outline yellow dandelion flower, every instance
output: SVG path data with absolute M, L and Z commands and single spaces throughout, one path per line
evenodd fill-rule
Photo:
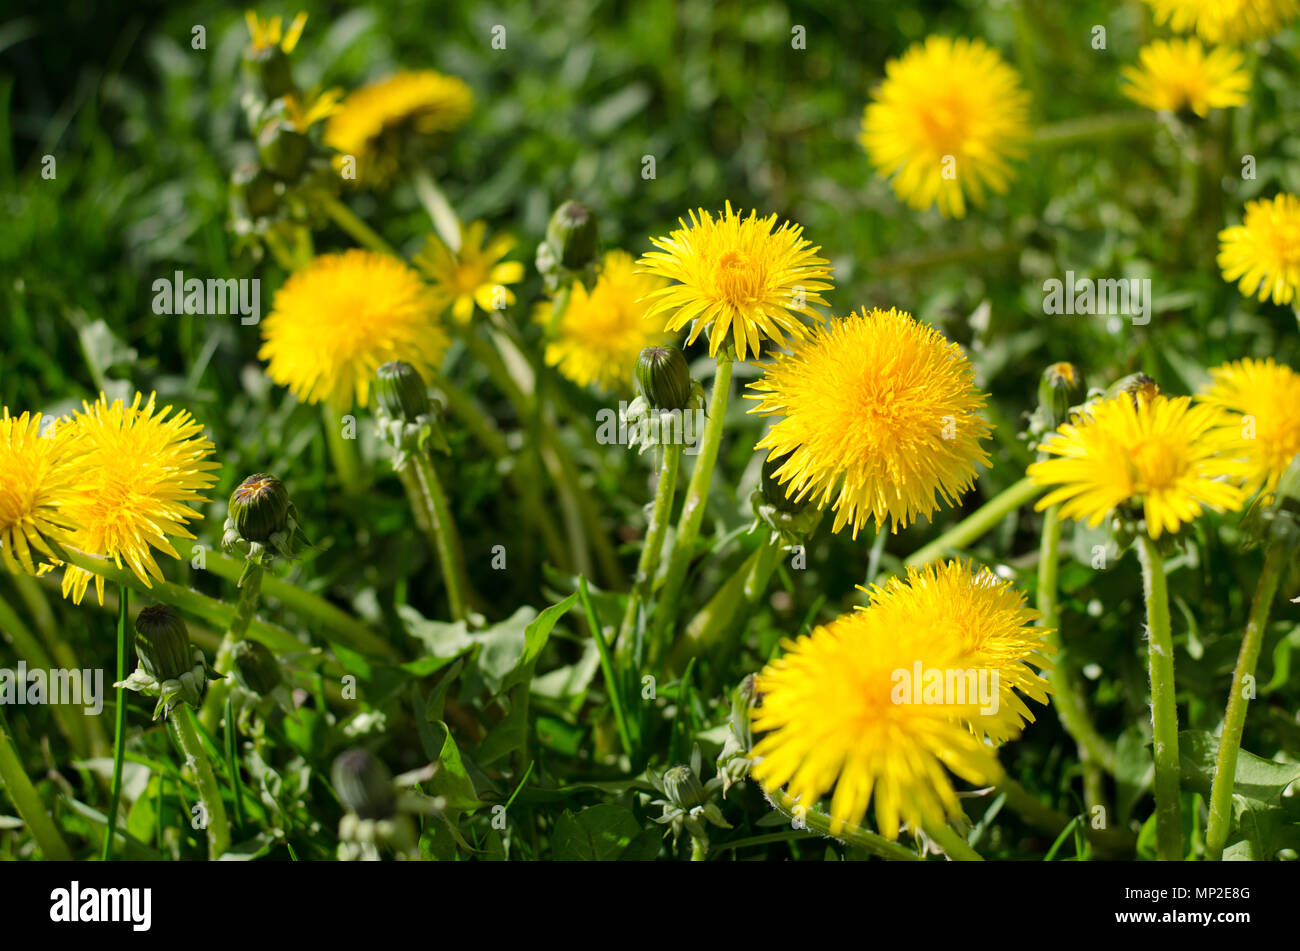
M 546 345 L 545 358 L 548 365 L 557 366 L 561 374 L 580 386 L 595 386 L 606 392 L 626 391 L 631 387 L 636 361 L 642 349 L 666 341 L 661 325 L 647 318 L 645 297 L 665 284 L 662 280 L 638 272 L 632 257 L 625 252 L 616 250 L 604 254 L 595 284 L 589 292 L 581 282 L 574 283 L 559 319 L 555 321 L 552 302 L 545 302 L 536 309 L 533 319 L 548 326 L 553 339 Z
M 41 414 L 23 413 L 14 419 L 5 406 L 0 416 L 0 562 L 12 573 L 43 574 L 57 556 L 49 543 L 66 544 L 74 524 L 63 510 L 85 479 L 85 460 L 75 447 L 70 423 L 57 420 L 43 435 L 40 431 Z
M 515 303 L 515 295 L 506 285 L 520 282 L 525 274 L 522 262 L 500 260 L 515 246 L 514 238 L 504 234 L 495 236 L 484 245 L 486 226 L 482 221 L 476 221 L 467 227 L 462 225 L 460 250 L 454 252 L 435 236 L 430 235 L 425 245 L 413 262 L 432 282 L 434 295 L 439 312 L 450 305 L 453 317 L 461 326 L 470 322 L 476 305 L 485 312 L 504 309 Z
M 1202 39 L 1212 43 L 1242 43 L 1271 37 L 1279 32 L 1300 13 L 1300 0 L 1146 0 L 1158 24 L 1167 24 L 1177 32 L 1196 32 Z
M 1219 233 L 1220 249 L 1217 262 L 1227 282 L 1237 281 L 1241 293 L 1248 297 L 1257 294 L 1260 302 L 1271 298 L 1276 304 L 1291 305 L 1300 289 L 1300 198 L 1290 194 L 1279 194 L 1273 200 L 1263 199 L 1246 202 L 1244 224 L 1224 229 Z
M 282 18 L 276 15 L 264 21 L 259 19 L 256 13 L 250 10 L 245 12 L 245 19 L 251 38 L 251 46 L 256 52 L 277 47 L 287 54 L 293 51 L 300 39 L 308 17 L 307 12 L 299 12 L 291 23 L 287 31 L 282 31 Z
M 323 141 L 343 155 L 356 158 L 356 181 L 382 186 L 397 172 L 401 158 L 405 136 L 426 137 L 453 130 L 462 124 L 473 111 L 474 99 L 469 86 L 458 78 L 430 70 L 401 72 L 351 92 L 329 120 Z
M 976 569 L 971 562 L 952 561 L 920 568 L 909 567 L 905 578 L 894 577 L 870 589 L 868 610 L 880 613 L 878 620 L 885 630 L 925 626 L 928 635 L 951 647 L 950 666 L 941 672 L 945 678 L 944 698 L 950 703 L 975 706 L 963 717 L 975 733 L 1000 743 L 1019 735 L 1025 724 L 1036 719 L 1020 694 L 1046 705 L 1051 686 L 1037 671 L 1051 669 L 1049 629 L 1033 626 L 1039 615 L 1027 607 L 1024 596 L 1010 583 L 985 568 Z
M 1287 366 L 1277 363 L 1270 357 L 1263 361 L 1248 359 L 1228 363 L 1210 370 L 1212 385 L 1199 398 L 1202 402 L 1222 408 L 1234 414 L 1223 423 L 1233 445 L 1233 453 L 1243 455 L 1250 463 L 1245 487 L 1252 492 L 1260 487 L 1269 492 L 1275 490 L 1280 479 L 1300 450 L 1300 375 Z
M 960 718 L 970 705 L 916 702 L 902 685 L 903 673 L 910 675 L 919 661 L 924 670 L 947 669 L 956 662 L 950 645 L 923 622 L 890 628 L 883 614 L 873 609 L 846 614 L 796 641 L 783 643 L 786 654 L 768 664 L 755 680 L 760 703 L 754 712 L 753 729 L 764 735 L 755 743 L 753 775 L 768 791 L 788 784 L 788 795 L 808 807 L 833 788 L 830 806 L 833 832 L 859 824 L 873 800 L 877 831 L 891 839 L 897 838 L 902 822 L 914 829 L 960 815 L 960 807 L 946 769 L 973 784 L 994 784 L 1002 773 L 992 747 L 984 743 Z
M 878 529 L 888 519 L 894 532 L 923 515 L 929 518 L 942 500 L 951 505 L 973 484 L 977 465 L 990 461 L 980 443 L 992 430 L 980 414 L 986 398 L 974 385 L 974 369 L 960 347 L 903 311 L 862 310 L 815 332 L 813 337 L 765 367 L 764 376 L 750 385 L 758 404 L 748 412 L 783 416 L 757 444 L 772 459 L 787 457 L 774 474 L 790 498 L 800 500 L 811 495 L 822 509 L 834 498 L 834 532 L 851 523 L 854 536 L 873 516 Z
M 1029 96 L 1014 69 L 981 40 L 932 36 L 908 49 L 901 58 L 886 63 L 886 76 L 864 113 L 860 140 L 879 176 L 890 178 L 894 193 L 914 209 L 923 210 L 936 204 L 945 217 L 964 218 L 967 198 L 982 206 L 987 189 L 1004 194 L 1014 174 L 1007 160 L 1021 156 L 1028 133 Z
M 1198 39 L 1156 40 L 1139 51 L 1140 67 L 1126 66 L 1121 72 L 1128 82 L 1123 91 L 1128 98 L 1152 110 L 1176 112 L 1187 109 L 1202 117 L 1207 116 L 1210 109 L 1237 106 L 1246 102 L 1250 79 L 1241 54 L 1226 47 L 1213 47 L 1207 52 Z
M 1223 512 L 1240 510 L 1245 492 L 1233 483 L 1245 477 L 1245 463 L 1230 453 L 1231 443 L 1223 428 L 1225 413 L 1215 405 L 1193 405 L 1189 397 L 1136 397 L 1125 395 L 1096 404 L 1089 413 L 1061 426 L 1038 447 L 1052 457 L 1028 466 L 1028 474 L 1038 485 L 1059 486 L 1037 502 L 1038 511 L 1062 502 L 1061 515 L 1096 526 L 1116 508 L 1125 504 L 1142 505 L 1148 534 L 1155 539 L 1165 532 L 1177 532 L 1182 524 L 1198 517 L 1204 507 Z
M 679 218 L 682 228 L 649 240 L 660 250 L 648 252 L 637 262 L 644 272 L 676 282 L 650 294 L 649 316 L 666 315 L 665 330 L 676 332 L 693 323 L 687 342 L 689 346 L 707 329 L 711 357 L 733 342 L 739 360 L 744 360 L 748 351 L 758 354 L 763 337 L 783 346 L 786 333 L 795 340 L 806 337 L 809 330 L 800 318 L 810 314 L 810 304 L 827 305 L 819 292 L 832 289 L 828 261 L 816 255 L 820 249 L 802 237 L 802 227 L 786 221 L 773 231 L 778 217 L 774 214 L 760 220 L 753 210 L 747 219 L 735 214 L 728 200 L 723 213 L 716 217 L 703 209 L 690 213 L 690 224 Z
M 310 403 L 324 402 L 343 412 L 355 405 L 368 405 L 370 384 L 379 365 L 398 359 L 411 364 L 426 380 L 435 372 L 449 341 L 436 319 L 437 306 L 432 294 L 415 271 L 393 256 L 355 249 L 343 253 L 322 255 L 291 276 L 276 293 L 272 311 L 262 323 L 263 344 L 258 357 L 268 362 L 267 373 L 276 383 L 288 387 L 300 400 Z
M 185 410 L 173 414 L 171 405 L 157 411 L 153 394 L 142 407 L 139 392 L 128 407 L 121 399 L 109 403 L 105 394 L 72 418 L 71 426 L 78 451 L 84 453 L 85 476 L 76 493 L 62 505 L 62 512 L 76 527 L 68 546 L 87 554 L 107 558 L 120 568 L 125 564 L 149 588 L 152 579 L 163 580 L 151 549 L 180 558 L 167 536 L 194 538 L 186 523 L 202 516 L 187 503 L 211 500 L 200 494 L 214 485 L 219 464 L 211 460 L 214 444 L 202 436 L 202 427 Z M 71 564 L 66 568 L 62 583 L 63 594 L 80 603 L 92 574 Z M 94 575 L 98 600 L 103 603 L 104 578 Z

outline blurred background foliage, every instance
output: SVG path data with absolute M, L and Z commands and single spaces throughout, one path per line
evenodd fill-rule
M 1173 393 L 1193 392 L 1211 364 L 1266 354 L 1297 366 L 1297 324 L 1290 310 L 1243 299 L 1214 265 L 1218 229 L 1239 221 L 1244 200 L 1300 187 L 1298 31 L 1248 53 L 1255 75 L 1249 103 L 1189 127 L 1143 115 L 1120 95 L 1120 71 L 1159 30 L 1138 0 L 1020 0 L 677 3 L 673 0 L 342 4 L 311 2 L 257 6 L 259 14 L 311 14 L 294 59 L 299 85 L 351 88 L 400 68 L 434 68 L 463 77 L 476 94 L 475 114 L 430 166 L 460 216 L 514 233 L 529 273 L 511 316 L 536 340 L 528 313 L 542 294 L 531 256 L 555 204 L 576 197 L 599 214 L 603 244 L 639 253 L 690 209 L 731 203 L 797 220 L 836 268 L 832 312 L 898 305 L 937 325 L 971 352 L 998 431 L 993 465 L 966 500 L 967 511 L 1019 478 L 1032 454 L 1018 438 L 1046 363 L 1072 360 L 1096 387 L 1141 369 Z M 189 408 L 209 429 L 224 467 L 199 539 L 215 546 L 228 491 L 247 471 L 272 470 L 286 480 L 319 550 L 293 576 L 395 631 L 395 605 L 408 602 L 438 617 L 439 580 L 393 476 L 380 477 L 362 501 L 339 498 L 320 433 L 320 416 L 265 380 L 256 357 L 260 334 L 232 319 L 153 315 L 151 282 L 181 269 L 190 277 L 262 277 L 262 313 L 285 275 L 274 265 L 233 257 L 227 226 L 227 177 L 252 146 L 239 109 L 239 58 L 248 36 L 238 4 L 77 1 L 58 5 L 10 1 L 0 23 L 0 401 L 12 411 L 65 412 L 98 392 L 138 388 Z M 957 222 L 907 210 L 871 171 L 856 139 L 864 106 L 887 61 L 932 32 L 984 37 L 1022 72 L 1038 129 L 1010 191 Z M 1134 554 L 1096 570 L 1090 552 L 1099 539 L 1067 525 L 1077 556 L 1062 563 L 1066 637 L 1087 671 L 1100 728 L 1131 758 L 1131 789 L 1118 791 L 1121 813 L 1137 798 L 1146 718 L 1139 578 Z M 1235 518 L 1203 520 L 1172 568 L 1180 683 L 1193 728 L 1214 728 L 1259 558 L 1237 554 Z M 817 535 L 804 573 L 782 568 L 762 612 L 749 620 L 746 654 L 704 681 L 718 691 L 757 667 L 781 638 L 857 602 L 873 567 L 885 571 L 963 514 L 954 510 L 890 538 Z M 515 509 L 495 467 L 463 433 L 452 431 L 455 465 L 443 463 L 477 585 L 502 606 L 543 605 L 564 587 L 539 570 L 487 571 L 490 546 L 516 536 Z M 743 532 L 760 460 L 751 450 L 762 425 L 735 399 L 710 517 L 718 555 L 696 573 L 695 591 L 709 592 L 757 543 Z M 564 438 L 574 446 L 620 542 L 638 538 L 650 459 L 592 442 L 596 410 L 615 401 L 561 384 L 578 410 Z M 1151 278 L 1155 297 L 1151 323 L 1043 315 L 1042 282 L 1072 269 L 1078 276 Z M 1253 714 L 1245 748 L 1298 753 L 1294 687 L 1281 684 L 1297 637 L 1281 606 L 1259 672 L 1276 693 Z M 1014 771 L 1074 811 L 1078 761 L 1050 713 L 1017 745 Z M 404 252 L 413 252 L 431 229 L 412 189 L 403 183 L 387 193 L 350 196 L 350 206 Z M 1026 509 L 980 542 L 974 553 L 1032 586 L 1039 520 Z M 56 605 L 62 626 L 96 660 L 108 666 L 110 614 Z M 222 583 L 184 564 L 164 566 L 170 577 L 222 597 Z M 455 373 L 493 400 L 477 370 L 453 350 Z M 363 422 L 361 451 L 383 472 L 380 448 Z M 317 234 L 319 251 L 351 246 L 344 233 Z M 195 25 L 206 28 L 206 50 L 190 48 Z M 1255 156 L 1256 178 L 1242 179 L 1242 156 Z M 506 26 L 506 49 L 491 48 L 495 25 Z M 41 177 L 44 155 L 56 157 L 57 177 Z M 642 178 L 644 156 L 654 156 L 655 178 Z M 1106 27 L 1105 50 L 1092 46 L 1097 25 Z M 806 30 L 806 49 L 791 47 L 795 28 Z M 621 552 L 630 575 L 636 547 Z

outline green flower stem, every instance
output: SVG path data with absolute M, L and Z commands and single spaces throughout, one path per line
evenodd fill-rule
M 399 472 L 418 524 L 425 533 L 438 557 L 449 603 L 452 620 L 466 620 L 470 601 L 469 588 L 459 536 L 445 495 L 432 462 L 426 454 L 417 451 L 409 456 L 406 464 Z
M 600 663 L 611 708 L 624 752 L 630 762 L 635 762 L 635 748 L 623 703 L 610 649 L 604 637 L 604 633 L 589 594 L 589 588 L 585 577 L 579 576 L 579 594 L 588 627 L 597 645 L 600 658 Z
M 729 396 L 733 362 L 727 355 L 719 354 L 708 409 L 708 421 L 698 448 L 698 454 L 685 497 L 664 586 L 656 609 L 651 648 L 652 661 L 665 646 L 675 622 L 682 588 L 705 512 L 709 490 L 721 442 Z
M 1068 656 L 1062 648 L 1059 602 L 1057 588 L 1061 526 L 1058 505 L 1052 505 L 1044 513 L 1038 570 L 1037 608 L 1042 617 L 1040 623 L 1051 631 L 1047 638 L 1057 652 L 1055 669 L 1047 674 L 1053 688 L 1053 701 L 1063 726 L 1079 747 L 1081 760 L 1086 766 L 1091 763 L 1113 774 L 1115 768 L 1115 754 L 1113 746 L 1099 734 L 1093 723 Z
M 412 169 L 412 180 L 419 200 L 429 215 L 434 227 L 442 241 L 454 254 L 459 252 L 461 237 L 459 219 L 443 193 L 427 170 L 419 165 Z
M 931 840 L 937 845 L 954 861 L 983 861 L 982 857 L 967 843 L 965 838 L 961 836 L 945 823 L 928 822 L 924 822 L 924 830 Z
M 473 398 L 446 378 L 440 377 L 435 383 L 450 410 L 482 446 L 500 463 L 510 462 L 514 456 L 495 422 Z M 519 466 L 511 464 L 507 471 L 507 480 L 522 503 L 524 517 L 539 533 L 551 561 L 565 571 L 570 570 L 569 556 L 558 527 L 542 502 L 541 485 L 537 479 L 522 477 Z
M 205 750 L 196 728 L 192 710 L 187 704 L 180 703 L 170 718 L 180 746 L 194 771 L 200 800 L 206 811 L 207 824 L 206 829 L 209 847 L 209 860 L 216 860 L 230 848 L 230 829 L 221 792 Z
M 0 709 L 0 780 L 20 816 L 47 860 L 71 861 L 73 857 L 52 819 L 47 813 L 35 788 L 24 770 L 23 765 L 12 742 L 7 723 Z
M 354 440 L 349 440 L 344 438 L 339 424 L 340 420 L 335 409 L 326 403 L 322 405 L 322 423 L 325 433 L 328 450 L 344 494 L 354 496 L 360 493 L 362 488 L 362 478 Z
M 1208 823 L 1205 842 L 1205 859 L 1213 861 L 1220 861 L 1229 834 L 1232 816 L 1232 799 L 1237 763 L 1249 702 L 1248 694 L 1253 692 L 1246 685 L 1247 678 L 1253 678 L 1266 628 L 1287 555 L 1287 543 L 1275 539 L 1270 543 L 1263 568 L 1258 580 L 1232 681 L 1224 716 L 1210 796 Z
M 125 755 L 126 705 L 125 688 L 119 685 L 115 690 L 115 730 L 112 779 L 106 831 L 101 858 L 104 862 L 111 860 L 115 836 L 121 792 L 123 767 Z M 116 683 L 121 684 L 127 677 L 126 642 L 126 633 L 128 622 L 129 596 L 127 588 L 119 586 L 119 599 L 116 635 Z
M 251 563 L 240 587 L 234 615 L 223 636 L 217 651 L 213 666 L 221 674 L 229 675 L 234 669 L 234 656 L 237 645 L 247 638 L 249 628 L 254 618 L 259 604 L 265 569 L 261 561 L 257 560 Z M 211 682 L 199 716 L 201 723 L 209 733 L 215 733 L 232 686 L 228 679 Z
M 651 514 L 632 589 L 629 595 L 617 642 L 621 646 L 628 645 L 634 627 L 639 606 L 649 603 L 651 591 L 658 569 L 661 551 L 671 514 L 683 448 L 680 444 L 669 444 L 664 449 L 663 464 L 660 471 Z
M 708 841 L 692 835 L 691 846 L 691 861 L 706 861 L 708 852 Z
M 325 194 L 320 199 L 322 206 L 336 224 L 362 246 L 372 251 L 401 258 L 399 254 L 375 231 L 338 199 Z
M 151 587 L 146 586 L 128 569 L 118 568 L 110 562 L 70 550 L 64 550 L 62 559 L 123 587 L 128 588 L 202 620 L 220 630 L 225 630 L 234 616 L 234 608 L 199 592 L 170 582 L 153 582 Z M 319 598 L 289 583 L 268 575 L 264 583 L 264 593 L 279 600 L 287 607 L 318 622 L 333 639 L 358 651 L 394 658 L 398 656 L 394 648 L 352 617 Z M 304 650 L 304 644 L 285 629 L 255 619 L 249 626 L 249 634 L 278 654 Z M 225 580 L 237 581 L 244 563 L 211 551 L 207 556 L 206 567 Z
M 4 598 L 0 596 L 0 630 L 11 643 L 17 656 L 27 662 L 30 667 L 48 670 L 56 666 L 55 661 L 13 608 Z M 76 708 L 56 703 L 50 708 L 55 720 L 77 756 L 83 758 L 91 753 L 91 745 L 86 729 L 87 718 Z M 79 665 L 60 664 L 56 665 L 79 670 Z
M 797 809 L 801 825 L 812 831 L 833 837 L 847 844 L 859 847 L 878 858 L 902 861 L 921 861 L 921 857 L 908 849 L 873 832 L 854 826 L 846 826 L 836 832 L 832 832 L 833 821 L 830 816 L 814 808 L 800 806 L 782 789 L 764 790 L 768 800 L 777 811 L 794 821 Z
M 1157 855 L 1160 860 L 1175 861 L 1183 859 L 1182 847 L 1180 769 L 1173 649 L 1166 578 L 1162 556 L 1155 543 L 1143 533 L 1139 538 L 1147 616 L 1154 752 L 1154 784 L 1157 830 Z
M 1152 112 L 1145 111 L 1114 114 L 1107 114 L 1058 122 L 1040 126 L 1030 138 L 1030 146 L 1037 149 L 1045 149 L 1070 147 L 1083 142 L 1104 140 L 1145 134 L 1154 131 L 1158 125 L 1158 116 Z
M 991 530 L 1010 513 L 1034 499 L 1044 491 L 1044 487 L 1037 485 L 1026 476 L 1006 489 L 939 537 L 915 552 L 904 562 L 909 566 L 919 566 L 937 558 L 949 550 L 963 548 Z

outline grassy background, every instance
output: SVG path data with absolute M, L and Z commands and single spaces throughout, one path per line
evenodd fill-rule
M 1256 70 L 1249 104 L 1188 128 L 1152 121 L 1147 129 L 1115 135 L 1111 117 L 1140 115 L 1121 95 L 1119 71 L 1158 30 L 1140 2 L 997 2 L 687 3 L 551 2 L 260 6 L 262 15 L 309 10 L 307 31 L 294 57 L 298 84 L 351 87 L 399 68 L 435 68 L 464 77 L 476 93 L 476 113 L 430 166 L 460 215 L 515 234 L 529 273 L 512 316 L 536 340 L 527 315 L 541 288 L 530 259 L 554 205 L 575 196 L 599 213 L 604 245 L 640 253 L 690 208 L 731 202 L 798 220 L 835 266 L 834 314 L 872 305 L 910 309 L 968 347 L 991 401 L 997 436 L 993 465 L 966 501 L 967 511 L 1020 477 L 1032 456 L 1018 438 L 1044 364 L 1070 359 L 1098 386 L 1142 369 L 1172 393 L 1192 392 L 1215 362 L 1267 354 L 1297 365 L 1296 320 L 1289 310 L 1242 299 L 1215 268 L 1216 231 L 1239 220 L 1245 199 L 1300 188 L 1296 30 L 1249 56 Z M 363 425 L 362 452 L 374 462 L 375 484 L 362 501 L 345 502 L 336 490 L 314 408 L 299 405 L 260 373 L 257 330 L 228 319 L 153 315 L 151 283 L 179 269 L 194 277 L 261 277 L 264 313 L 284 272 L 232 255 L 226 219 L 228 173 L 252 151 L 238 106 L 239 56 L 248 36 L 238 11 L 225 4 L 101 3 L 58 8 L 9 3 L 0 30 L 0 322 L 0 401 L 12 411 L 66 412 L 100 391 L 154 390 L 206 423 L 223 465 L 217 501 L 248 471 L 272 470 L 287 481 L 318 550 L 291 575 L 380 626 L 413 657 L 395 611 L 402 603 L 439 617 L 443 601 L 435 564 L 411 532 L 401 489 Z M 908 211 L 872 173 L 856 138 L 864 105 L 887 60 L 934 32 L 985 37 L 1023 73 L 1040 139 L 1020 163 L 1012 191 L 958 222 Z M 1090 568 L 1091 535 L 1065 526 L 1079 556 L 1062 564 L 1066 638 L 1086 666 L 1101 731 L 1119 741 L 1129 775 L 1114 790 L 1122 822 L 1141 797 L 1146 721 L 1139 578 L 1133 553 L 1101 571 Z M 1214 728 L 1260 557 L 1236 552 L 1235 518 L 1199 522 L 1171 578 L 1187 728 Z M 810 547 L 807 572 L 781 571 L 763 611 L 749 620 L 745 650 L 723 669 L 703 669 L 694 712 L 701 732 L 718 722 L 720 691 L 760 665 L 779 639 L 858 602 L 874 538 L 831 537 L 824 530 Z M 452 430 L 455 464 L 441 462 L 477 585 L 503 607 L 544 606 L 569 590 L 535 564 L 498 573 L 486 569 L 491 546 L 516 536 L 515 508 L 494 466 L 461 431 Z M 692 583 L 698 597 L 741 562 L 756 541 L 742 534 L 760 459 L 751 451 L 761 427 L 735 399 L 708 523 L 724 544 Z M 590 444 L 597 410 L 611 401 L 563 385 L 576 411 L 563 437 L 574 447 L 618 541 L 639 537 L 649 459 Z M 1041 282 L 1069 270 L 1092 277 L 1150 277 L 1156 300 L 1149 325 L 1043 315 Z M 1297 642 L 1293 610 L 1281 602 L 1261 660 L 1260 683 L 1277 685 L 1252 714 L 1244 746 L 1263 755 L 1299 751 L 1295 687 L 1277 683 Z M 1049 712 L 1004 756 L 1014 772 L 1069 814 L 1078 810 L 1078 759 Z M 404 252 L 414 250 L 430 229 L 411 188 L 351 198 L 352 207 Z M 550 779 L 592 770 L 598 707 L 566 701 L 547 711 L 548 727 L 577 737 L 551 763 Z M 1009 568 L 1032 591 L 1039 520 L 1026 511 L 981 541 L 974 555 Z M 49 591 L 58 629 L 87 664 L 111 666 L 110 613 L 64 605 Z M 881 542 L 884 571 L 962 514 L 954 510 Z M 448 371 L 488 401 L 506 427 L 512 417 L 477 369 L 453 350 Z M 1041 855 L 1044 846 L 1010 818 L 999 820 L 995 847 L 1010 855 Z M 163 566 L 170 578 L 227 598 L 222 582 L 183 563 Z M 14 725 L 34 766 L 48 722 L 38 710 Z M 585 657 L 577 634 L 550 650 L 541 671 Z M 424 761 L 395 731 L 383 753 L 395 768 Z M 215 547 L 225 507 L 216 501 L 197 530 L 202 544 Z M 735 851 L 742 857 L 798 855 L 797 842 Z M 1100 135 L 1071 140 L 1059 124 L 1090 121 Z M 340 231 L 317 234 L 319 251 L 350 246 Z M 328 763 L 325 751 L 302 748 L 307 773 Z M 302 633 L 311 627 L 271 604 L 277 620 Z M 1256 156 L 1257 178 L 1240 178 L 1241 155 Z M 189 48 L 194 25 L 206 27 L 206 50 Z M 507 49 L 491 49 L 492 27 L 506 26 Z M 806 27 L 806 50 L 791 49 L 793 26 Z M 1091 48 L 1094 25 L 1106 26 L 1106 50 Z M 53 181 L 39 175 L 45 154 L 58 160 Z M 642 179 L 644 155 L 655 156 L 657 178 Z M 627 543 L 621 553 L 630 575 L 638 549 Z M 9 581 L 0 578 L 0 597 L 20 603 Z

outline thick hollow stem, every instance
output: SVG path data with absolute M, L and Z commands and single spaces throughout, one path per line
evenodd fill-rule
M 847 844 L 859 847 L 878 858 L 903 861 L 921 861 L 920 856 L 900 845 L 877 834 L 855 826 L 845 826 L 834 832 L 830 831 L 834 824 L 830 816 L 814 808 L 797 804 L 783 789 L 765 790 L 765 794 L 774 808 L 795 823 L 795 827 L 816 832 L 833 837 Z
M 907 565 L 921 565 L 933 560 L 949 550 L 962 548 L 986 534 L 1011 512 L 1031 501 L 1043 492 L 1044 488 L 1026 477 L 1008 488 L 933 541 L 918 550 L 905 561 Z
M 401 475 L 418 522 L 425 531 L 438 556 L 453 621 L 466 619 L 469 602 L 468 586 L 459 536 L 446 498 L 431 460 L 424 453 L 418 452 L 409 456 Z
M 982 857 L 968 844 L 966 840 L 946 824 L 926 822 L 924 828 L 926 834 L 936 844 L 954 861 L 983 861 Z
M 1160 860 L 1173 861 L 1182 859 L 1182 847 L 1180 769 L 1173 649 L 1167 588 L 1162 555 L 1149 537 L 1141 535 L 1139 539 L 1147 614 L 1154 754 L 1154 788 L 1156 803 L 1157 855 Z
M 249 565 L 240 587 L 234 615 L 222 638 L 214 662 L 215 670 L 228 676 L 234 670 L 234 656 L 237 645 L 246 638 L 259 604 L 265 570 L 264 565 L 258 560 Z M 210 686 L 200 714 L 200 721 L 210 733 L 214 733 L 219 722 L 231 687 L 230 679 L 213 682 Z
M 115 726 L 112 780 L 105 838 L 101 857 L 105 862 L 111 859 L 115 836 L 118 809 L 121 795 L 122 775 L 125 753 L 126 706 L 125 687 L 117 686 L 115 690 Z M 116 683 L 122 683 L 126 678 L 126 634 L 129 600 L 128 590 L 122 586 L 119 590 L 119 606 L 116 633 Z
M 192 712 L 188 705 L 181 703 L 173 712 L 171 719 L 180 746 L 194 772 L 202 809 L 205 818 L 210 860 L 216 860 L 227 851 L 230 845 L 230 829 L 219 786 L 195 725 Z
M 366 223 L 339 200 L 331 196 L 322 196 L 321 201 L 323 206 L 335 223 L 365 248 L 383 254 L 400 257 L 394 249 Z
M 708 421 L 699 445 L 698 454 L 684 501 L 677 532 L 670 558 L 667 577 L 656 609 L 651 647 L 655 657 L 666 645 L 675 622 L 682 588 L 705 512 L 709 490 L 721 442 L 729 396 L 733 362 L 727 357 L 719 355 L 708 408 Z
M 1062 648 L 1059 602 L 1057 590 L 1061 528 L 1058 505 L 1045 510 L 1038 571 L 1037 608 L 1042 617 L 1041 624 L 1050 629 L 1049 641 L 1057 650 L 1055 669 L 1048 675 L 1053 687 L 1053 703 L 1064 727 L 1077 744 L 1083 761 L 1095 763 L 1112 774 L 1115 767 L 1114 747 L 1101 736 L 1093 724 L 1070 658 Z
M 1220 860 L 1229 834 L 1232 816 L 1232 799 L 1236 768 L 1250 696 L 1253 692 L 1246 682 L 1253 678 L 1267 624 L 1286 558 L 1286 544 L 1276 540 L 1271 543 L 1257 584 L 1232 681 L 1224 716 L 1209 803 L 1209 818 L 1205 842 L 1205 858 L 1212 861 Z
M 664 448 L 663 465 L 659 474 L 653 505 L 642 550 L 639 558 L 636 575 L 619 632 L 617 645 L 626 645 L 634 626 L 639 608 L 649 603 L 652 586 L 657 573 L 664 539 L 666 535 L 677 484 L 682 445 L 670 444 Z
M 324 404 L 322 411 L 322 424 L 325 431 L 328 448 L 334 467 L 344 493 L 348 495 L 357 495 L 361 488 L 361 472 L 354 440 L 344 438 L 341 425 L 341 417 L 328 404 Z

